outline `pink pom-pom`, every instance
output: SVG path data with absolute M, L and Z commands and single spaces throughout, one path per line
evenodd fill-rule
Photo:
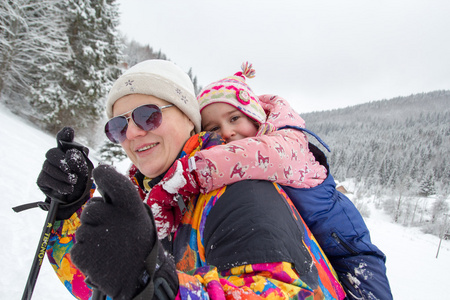
M 248 78 L 254 78 L 256 73 L 254 69 L 252 68 L 252 64 L 247 62 L 244 62 L 241 66 L 242 71 L 244 76 Z

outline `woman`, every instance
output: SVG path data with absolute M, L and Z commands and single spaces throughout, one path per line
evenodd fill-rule
M 105 129 L 109 139 L 121 143 L 134 165 L 130 171 L 131 182 L 110 167 L 101 166 L 92 171 L 101 197 L 83 196 L 89 177 L 85 158 L 75 148 L 65 152 L 57 147 L 49 151 L 37 184 L 48 195 L 65 194 L 63 210 L 58 216 L 47 252 L 56 272 L 69 290 L 79 299 L 89 299 L 91 291 L 84 281 L 86 274 L 88 285 L 96 287 L 114 299 L 157 299 L 192 298 L 197 299 L 252 298 L 343 299 L 345 295 L 330 265 L 290 201 L 276 184 L 265 181 L 242 181 L 200 196 L 181 195 L 188 201 L 179 200 L 154 206 L 152 214 L 143 200 L 150 204 L 158 201 L 158 195 L 149 191 L 162 180 L 167 188 L 194 184 L 193 178 L 176 176 L 178 171 L 187 167 L 173 164 L 177 158 L 193 156 L 197 150 L 215 145 L 221 141 L 207 133 L 193 134 L 200 131 L 200 115 L 192 84 L 188 76 L 171 62 L 151 59 L 129 69 L 115 82 L 107 101 L 107 114 L 111 118 Z M 73 131 L 65 129 L 58 134 L 58 143 L 73 142 Z M 167 227 L 162 240 L 158 241 L 156 227 Z M 153 213 L 162 216 L 165 222 L 154 224 Z M 180 207 L 172 205 L 179 202 Z

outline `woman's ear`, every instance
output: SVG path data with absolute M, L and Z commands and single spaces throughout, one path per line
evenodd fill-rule
M 193 122 L 185 115 L 185 116 L 187 119 L 189 123 L 189 127 L 191 127 L 190 136 L 192 136 L 196 134 L 195 130 L 195 126 Z
M 190 120 L 189 121 L 192 126 L 192 128 L 190 136 L 194 136 L 196 134 L 195 130 L 195 126 L 193 122 Z

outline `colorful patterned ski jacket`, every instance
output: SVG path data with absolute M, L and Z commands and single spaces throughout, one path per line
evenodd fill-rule
M 180 285 L 177 299 L 311 299 L 344 299 L 345 295 L 333 269 L 309 230 L 285 193 L 276 184 L 265 181 L 252 180 L 239 182 L 193 199 L 188 204 L 188 211 L 183 217 L 179 229 L 164 242 L 175 257 Z M 74 242 L 74 233 L 79 224 L 79 211 L 68 220 L 55 223 L 47 252 L 51 262 L 61 280 L 77 299 L 89 299 L 91 292 L 84 282 L 84 277 L 71 262 L 69 251 Z M 208 136 L 203 133 L 190 138 L 181 155 L 191 155 L 200 149 Z M 140 181 L 136 175 L 134 181 L 137 185 Z M 141 196 L 145 197 L 145 191 L 140 190 Z

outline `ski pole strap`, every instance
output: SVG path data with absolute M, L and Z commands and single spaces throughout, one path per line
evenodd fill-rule
M 139 283 L 140 287 L 138 294 L 133 297 L 133 300 L 142 300 L 153 299 L 154 293 L 154 288 L 153 279 L 156 268 L 159 242 L 157 237 L 156 226 L 153 215 L 152 211 L 148 205 L 144 204 L 149 216 L 151 219 L 154 230 L 155 237 L 155 241 L 152 249 L 147 257 L 145 261 L 145 266 L 144 271 L 141 275 L 139 279 Z
M 145 287 L 138 295 L 133 298 L 133 300 L 146 300 L 150 299 L 159 300 L 174 300 L 178 290 L 173 290 L 165 278 L 161 277 L 154 278 L 156 267 L 158 260 L 158 248 L 163 246 L 162 245 L 158 245 L 160 241 L 156 240 L 153 248 L 150 253 L 145 262 L 146 269 L 142 275 L 140 279 L 140 285 Z
M 39 202 L 35 202 L 21 205 L 11 208 L 17 213 L 22 212 L 22 211 L 33 208 L 38 207 L 45 211 L 48 211 L 50 207 L 50 203 L 42 201 L 37 201 Z
M 170 300 L 175 299 L 175 294 L 168 283 L 167 283 L 166 279 L 162 277 L 159 277 L 154 280 L 154 290 L 155 298 L 159 300 Z
M 319 143 L 329 151 L 327 152 L 331 152 L 331 151 L 328 145 L 318 136 L 313 132 L 305 128 L 304 128 L 297 126 L 286 125 L 286 126 L 279 128 L 278 130 L 289 128 L 290 128 L 302 131 L 307 133 L 311 135 L 315 138 L 316 138 Z
M 100 289 L 94 288 L 92 293 L 92 297 L 91 300 L 106 300 L 106 298 L 106 297 L 108 297 L 99 290 Z
M 64 208 L 66 206 L 71 206 L 85 201 L 90 194 L 91 189 L 93 186 L 94 181 L 92 176 L 89 176 L 87 181 L 85 190 L 78 200 L 68 203 L 64 203 L 64 195 L 59 194 L 55 191 L 47 196 L 45 202 L 43 201 L 35 202 L 21 205 L 11 208 L 17 213 L 30 209 L 38 207 L 45 211 L 49 210 L 51 200 L 52 201 L 56 201 L 60 203 L 60 208 Z M 86 160 L 87 165 L 88 169 L 88 174 L 91 175 L 94 168 L 93 163 L 89 160 L 88 155 L 88 151 L 86 147 L 82 152 Z
M 77 200 L 73 202 L 65 204 L 60 200 L 56 198 L 51 198 L 47 196 L 45 201 L 41 201 L 29 203 L 17 206 L 12 208 L 14 212 L 18 213 L 26 210 L 38 207 L 45 211 L 48 211 L 50 206 L 51 201 L 56 201 L 60 203 L 60 207 L 63 208 L 67 205 L 73 205 L 77 203 L 86 201 L 86 198 L 90 193 L 93 183 L 93 179 L 89 177 L 86 187 L 85 191 L 84 191 L 82 196 Z M 89 172 L 91 172 L 93 167 L 89 166 Z

